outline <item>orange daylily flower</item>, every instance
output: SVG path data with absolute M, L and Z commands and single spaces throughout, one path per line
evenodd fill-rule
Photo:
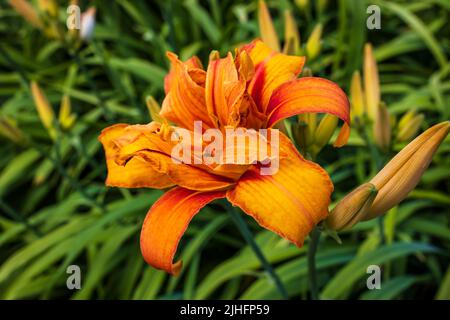
M 297 78 L 305 62 L 305 57 L 290 56 L 274 51 L 258 39 L 236 50 L 235 57 L 231 53 L 221 59 L 215 51 L 211 54 L 208 68 L 204 70 L 199 59 L 195 57 L 183 63 L 172 53 L 167 53 L 172 68 L 165 80 L 165 98 L 159 115 L 164 123 L 153 122 L 145 125 L 116 124 L 103 130 L 99 138 L 105 149 L 108 172 L 106 184 L 110 186 L 131 188 L 144 187 L 164 189 L 171 187 L 150 209 L 145 219 L 141 233 L 141 250 L 146 262 L 155 267 L 176 275 L 181 270 L 181 262 L 172 263 L 180 239 L 190 221 L 203 206 L 216 199 L 225 198 L 251 216 L 263 227 L 300 246 L 313 227 L 327 216 L 333 185 L 327 173 L 319 165 L 304 159 L 289 139 L 281 133 L 279 139 L 279 169 L 274 175 L 261 175 L 259 169 L 265 159 L 259 158 L 256 164 L 247 159 L 240 163 L 205 164 L 173 163 L 170 153 L 175 143 L 170 138 L 175 129 L 171 123 L 193 132 L 195 121 L 202 121 L 204 129 L 215 128 L 222 130 L 226 128 L 271 129 L 277 122 L 294 115 L 312 112 L 329 113 L 337 116 L 345 122 L 339 138 L 340 146 L 348 139 L 349 105 L 346 95 L 335 83 L 325 79 L 313 77 Z M 237 145 L 237 148 L 247 149 L 248 145 Z

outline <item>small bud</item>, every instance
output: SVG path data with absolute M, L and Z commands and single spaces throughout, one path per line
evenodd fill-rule
M 317 24 L 311 34 L 307 41 L 306 45 L 306 49 L 307 55 L 309 59 L 313 59 L 320 53 L 321 47 L 321 46 L 322 24 Z
M 305 144 L 306 149 L 314 143 L 314 139 L 317 126 L 317 114 L 313 113 L 304 113 L 306 114 L 302 114 L 298 115 L 299 124 L 302 125 Z
M 85 41 L 89 41 L 92 37 L 94 32 L 95 25 L 95 21 L 96 9 L 93 7 L 91 7 L 81 15 L 80 37 L 81 39 Z
M 450 130 L 450 120 L 436 125 L 430 128 L 417 137 L 398 153 L 370 182 L 377 188 L 378 194 L 373 203 L 367 215 L 364 219 L 367 220 L 383 214 L 403 200 L 407 196 L 409 192 L 415 188 L 424 172 L 429 165 L 435 152 Z
M 363 219 L 371 206 L 377 194 L 377 190 L 373 184 L 369 183 L 365 183 L 352 191 L 341 200 L 338 203 L 331 212 L 329 216 L 325 221 L 325 226 L 329 229 L 340 231 L 349 229 L 358 222 Z
M 319 151 L 328 143 L 337 127 L 338 123 L 338 119 L 336 116 L 329 114 L 325 114 L 319 124 L 319 125 L 316 130 L 314 140 L 314 144 L 316 148 L 317 146 L 318 151 Z
M 278 37 L 274 27 L 273 22 L 266 4 L 264 0 L 260 0 L 258 7 L 258 16 L 259 28 L 262 40 L 271 48 L 276 51 L 280 51 L 280 49 Z
M 57 132 L 54 126 L 55 115 L 53 110 L 44 93 L 40 88 L 37 83 L 33 81 L 31 85 L 32 92 L 35 105 L 42 123 L 47 130 L 52 139 L 56 139 Z
M 284 53 L 290 55 L 295 55 L 298 53 L 300 46 L 300 36 L 297 25 L 291 11 L 286 9 L 285 14 L 285 44 L 283 50 Z
M 380 97 L 379 78 L 377 65 L 375 59 L 373 55 L 372 48 L 371 44 L 367 43 L 364 50 L 364 87 L 366 98 L 366 110 L 370 119 L 373 121 L 376 121 L 378 112 L 379 111 Z
M 148 96 L 146 99 L 146 103 L 148 111 L 152 120 L 157 122 L 162 123 L 164 122 L 162 118 L 159 114 L 161 110 L 161 109 L 160 105 L 157 102 L 152 96 Z
M 353 74 L 351 82 L 350 92 L 351 98 L 351 112 L 352 120 L 358 119 L 362 119 L 364 112 L 364 94 L 362 88 L 361 77 L 359 71 L 355 71 Z
M 374 136 L 376 144 L 378 145 L 380 149 L 385 151 L 389 149 L 390 144 L 391 140 L 391 125 L 389 113 L 387 108 L 384 103 L 380 103 L 379 110 L 377 116 L 375 120 L 374 129 Z
M 71 104 L 70 97 L 66 95 L 64 95 L 61 102 L 59 113 L 59 122 L 61 126 L 61 128 L 66 130 L 72 127 L 75 122 L 76 118 L 76 115 L 72 113 L 71 108 Z
M 7 118 L 0 118 L 0 134 L 9 139 L 13 142 L 17 144 L 21 144 L 25 139 L 25 137 L 21 130 L 18 128 L 14 121 L 11 120 Z
M 34 7 L 27 1 L 25 0 L 9 0 L 10 5 L 27 21 L 32 25 L 37 28 L 42 29 L 44 24 L 43 23 Z
M 58 15 L 58 5 L 56 1 L 54 0 L 39 0 L 38 3 L 40 11 L 41 11 L 48 14 L 51 17 L 57 17 Z
M 309 0 L 295 0 L 295 4 L 298 5 L 296 6 L 302 10 L 306 9 L 307 8 L 309 4 Z
M 398 125 L 399 131 L 403 129 L 402 128 L 406 127 L 410 122 L 416 115 L 417 113 L 415 109 L 412 109 L 405 113 L 400 119 Z
M 397 136 L 397 140 L 400 142 L 405 142 L 409 141 L 416 136 L 424 119 L 424 115 L 422 114 L 418 114 L 411 119 L 408 124 L 404 125 L 401 128 L 399 125 L 399 130 Z

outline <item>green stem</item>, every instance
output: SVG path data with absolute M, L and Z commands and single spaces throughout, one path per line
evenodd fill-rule
M 268 275 L 274 283 L 277 289 L 281 295 L 283 299 L 288 299 L 289 297 L 280 279 L 269 262 L 267 260 L 262 251 L 258 245 L 255 241 L 252 234 L 247 225 L 241 216 L 237 213 L 235 208 L 231 204 L 227 203 L 228 211 L 232 219 L 238 228 L 244 238 L 251 248 L 263 267 L 266 271 Z
M 319 300 L 318 288 L 317 281 L 317 270 L 316 266 L 315 257 L 321 233 L 319 229 L 316 226 L 310 234 L 310 242 L 308 248 L 307 260 L 308 262 L 308 277 L 310 289 L 311 297 L 312 300 Z

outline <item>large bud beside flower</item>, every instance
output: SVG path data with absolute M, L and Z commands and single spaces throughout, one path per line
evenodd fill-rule
M 428 129 L 410 143 L 395 156 L 370 182 L 377 188 L 378 194 L 364 220 L 371 219 L 384 213 L 396 205 L 401 201 L 415 188 L 424 172 L 429 165 L 435 152 L 450 130 L 450 120 L 436 125 Z
M 335 207 L 331 212 L 329 216 L 325 221 L 326 228 L 339 231 L 349 229 L 358 222 L 362 220 L 370 208 L 377 194 L 377 190 L 373 184 L 369 183 L 365 183 L 354 190 L 344 197 Z
M 450 130 L 450 121 L 446 121 L 430 128 L 423 133 L 404 148 L 368 183 L 363 184 L 347 195 L 341 200 L 331 212 L 329 216 L 325 221 L 325 225 L 328 229 L 340 231 L 350 228 L 358 222 L 372 219 L 383 214 L 403 200 L 415 187 L 426 169 L 429 165 L 435 152 Z

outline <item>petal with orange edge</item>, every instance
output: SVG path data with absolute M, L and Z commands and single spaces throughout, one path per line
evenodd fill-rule
M 327 113 L 335 115 L 344 121 L 348 125 L 343 127 L 338 139 L 338 145 L 340 146 L 346 143 L 349 135 L 350 115 L 349 103 L 347 97 L 340 87 L 333 82 L 326 79 L 315 77 L 304 77 L 284 84 L 274 91 L 267 108 L 268 120 L 267 126 L 271 127 L 279 121 L 294 115 L 305 113 Z
M 286 82 L 295 79 L 301 71 L 305 62 L 305 58 L 300 56 L 290 56 L 272 50 L 260 40 L 257 40 L 241 49 L 247 51 L 255 66 L 255 74 L 249 86 L 249 91 L 260 111 L 264 113 L 266 109 L 273 91 Z
M 171 179 L 164 173 L 156 171 L 152 165 L 147 162 L 137 158 L 130 161 L 124 166 L 119 165 L 115 162 L 120 149 L 115 140 L 124 134 L 124 132 L 128 126 L 127 124 L 118 124 L 104 129 L 99 138 L 104 148 L 108 172 L 106 181 L 106 185 L 110 186 L 132 188 L 144 187 L 164 189 L 174 185 Z
M 305 238 L 316 224 L 327 216 L 333 185 L 327 173 L 318 165 L 303 158 L 298 152 L 287 137 L 280 133 L 280 148 L 285 152 L 289 152 L 288 157 L 280 160 L 280 166 L 278 172 L 273 175 L 260 175 L 259 168 L 255 166 L 243 175 L 235 187 L 227 192 L 227 198 L 234 205 L 240 207 L 243 211 L 251 216 L 263 227 L 276 233 L 292 242 L 298 246 L 302 245 Z
M 194 121 L 202 121 L 204 130 L 214 126 L 207 113 L 205 101 L 205 88 L 193 80 L 200 75 L 196 73 L 189 73 L 188 66 L 179 60 L 175 54 L 167 53 L 171 62 L 173 74 L 167 84 L 168 92 L 163 102 L 160 114 L 163 118 L 173 122 L 182 127 L 191 130 L 194 128 Z
M 192 191 L 182 188 L 176 187 L 163 195 L 151 208 L 147 214 L 142 227 L 140 240 L 141 252 L 146 262 L 155 268 L 164 270 L 172 274 L 176 275 L 180 272 L 182 265 L 181 261 L 173 263 L 174 256 L 180 240 L 192 218 L 199 212 L 199 210 L 213 200 L 226 197 L 224 192 L 208 192 L 208 193 Z

